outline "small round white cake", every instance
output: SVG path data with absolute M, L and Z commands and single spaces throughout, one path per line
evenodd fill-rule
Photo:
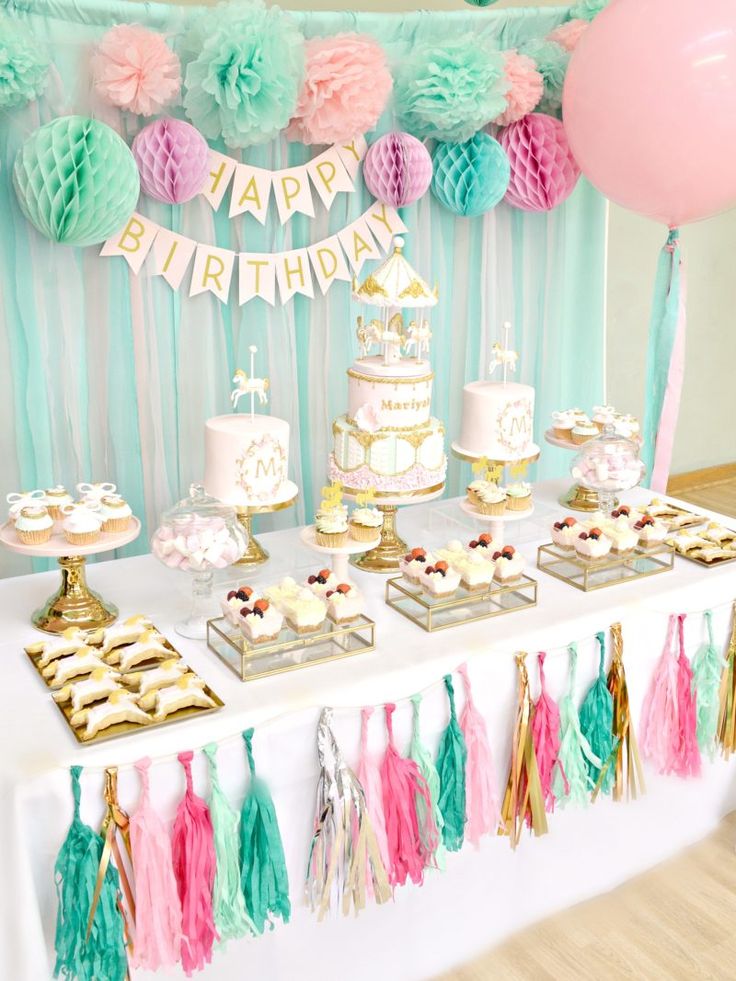
M 474 457 L 484 456 L 494 461 L 512 461 L 530 458 L 539 453 L 539 447 L 533 443 L 533 427 L 535 392 L 532 386 L 519 383 L 506 383 L 487 381 L 475 381 L 466 385 L 463 390 L 462 422 L 459 438 L 453 446 L 459 453 Z
M 232 506 L 253 507 L 278 504 L 291 499 L 298 490 L 288 478 L 289 423 L 273 416 L 247 413 L 216 416 L 205 423 L 205 488 L 208 494 Z

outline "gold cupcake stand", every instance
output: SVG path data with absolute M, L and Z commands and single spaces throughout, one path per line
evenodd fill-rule
M 253 535 L 252 525 L 254 516 L 276 513 L 289 508 L 295 504 L 298 498 L 298 487 L 292 483 L 293 493 L 286 499 L 277 503 L 235 508 L 239 522 L 246 532 L 248 544 L 244 555 L 234 564 L 238 567 L 246 567 L 251 568 L 265 563 L 269 557 L 269 553 Z
M 115 533 L 102 533 L 97 541 L 89 545 L 75 546 L 67 542 L 58 524 L 54 528 L 51 538 L 43 544 L 29 545 L 20 542 L 13 525 L 6 523 L 0 529 L 0 544 L 19 554 L 37 558 L 56 558 L 61 571 L 61 582 L 58 589 L 32 616 L 32 622 L 39 630 L 56 635 L 71 626 L 92 630 L 107 626 L 117 619 L 118 609 L 89 588 L 86 579 L 86 557 L 120 548 L 136 539 L 142 527 L 139 519 L 133 517 L 127 531 Z

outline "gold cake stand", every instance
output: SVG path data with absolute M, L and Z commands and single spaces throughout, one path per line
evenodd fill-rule
M 285 500 L 277 503 L 254 506 L 240 507 L 235 508 L 239 522 L 246 532 L 248 543 L 245 553 L 235 564 L 235 566 L 251 568 L 265 563 L 269 557 L 269 553 L 258 541 L 253 534 L 252 528 L 253 518 L 258 515 L 275 513 L 292 507 L 298 499 L 298 488 L 294 483 L 293 488 L 293 494 Z
M 32 616 L 32 622 L 39 630 L 56 635 L 71 626 L 92 630 L 107 626 L 114 622 L 119 614 L 117 608 L 89 588 L 86 579 L 86 556 L 106 552 L 126 545 L 138 537 L 142 526 L 138 518 L 132 517 L 129 529 L 123 532 L 102 534 L 96 542 L 83 546 L 74 546 L 67 542 L 58 522 L 51 537 L 47 542 L 37 545 L 26 545 L 18 540 L 14 527 L 7 523 L 0 528 L 0 543 L 16 553 L 38 558 L 56 558 L 61 571 L 61 582 L 58 589 Z

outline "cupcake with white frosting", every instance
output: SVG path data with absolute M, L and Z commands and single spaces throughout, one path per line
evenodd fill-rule
M 76 484 L 76 489 L 82 503 L 91 504 L 99 503 L 104 496 L 115 495 L 117 489 L 115 484 L 110 482 L 98 482 L 96 483 L 83 482 Z
M 30 491 L 12 492 L 6 495 L 6 500 L 9 506 L 8 515 L 8 520 L 10 524 L 15 524 L 17 518 L 24 507 L 35 507 L 45 505 L 45 492 L 40 489 Z
M 103 520 L 98 510 L 89 505 L 81 504 L 66 505 L 62 510 L 63 519 L 62 528 L 66 539 L 70 544 L 82 546 L 95 543 L 100 536 Z
M 341 548 L 346 544 L 348 536 L 347 506 L 339 506 L 334 508 L 320 509 L 315 515 L 315 536 L 317 544 L 329 548 Z
M 589 418 L 578 421 L 571 431 L 571 435 L 573 443 L 579 445 L 599 436 L 599 429 Z
M 54 522 L 45 505 L 38 505 L 22 507 L 16 518 L 15 523 L 15 530 L 19 539 L 23 544 L 32 545 L 39 545 L 48 541 L 52 534 Z
M 506 509 L 507 499 L 507 493 L 503 488 L 499 488 L 495 482 L 487 481 L 476 490 L 477 502 L 477 508 L 481 513 L 491 515 L 503 515 Z
M 601 433 L 606 425 L 613 425 L 615 419 L 618 414 L 614 406 L 605 405 L 603 406 L 594 406 L 592 421 Z
M 132 515 L 132 510 L 125 500 L 118 494 L 103 496 L 100 501 L 99 513 L 103 521 L 102 532 L 115 533 L 126 531 L 129 527 Z
M 60 521 L 62 518 L 61 508 L 65 506 L 73 503 L 73 498 L 63 485 L 56 485 L 56 487 L 45 489 L 43 501 L 47 508 L 49 513 L 54 521 Z
M 576 422 L 576 418 L 573 410 L 561 410 L 552 413 L 552 431 L 555 438 L 564 440 L 570 442 L 572 430 Z
M 383 515 L 376 507 L 358 507 L 353 510 L 350 516 L 349 527 L 350 537 L 357 541 L 364 542 L 373 542 L 379 537 L 383 522 Z
M 532 503 L 532 491 L 531 486 L 528 482 L 520 481 L 508 485 L 505 490 L 507 495 L 506 504 L 506 509 L 513 511 L 523 511 L 529 509 Z

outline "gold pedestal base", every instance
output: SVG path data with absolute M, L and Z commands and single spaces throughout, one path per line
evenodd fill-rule
M 560 504 L 571 509 L 586 512 L 593 512 L 599 510 L 601 506 L 599 495 L 597 491 L 589 489 L 575 483 L 567 493 L 560 498 Z M 619 502 L 615 498 L 611 507 L 617 507 Z
M 352 565 L 363 571 L 382 574 L 388 574 L 398 571 L 400 558 L 407 552 L 407 545 L 396 531 L 396 518 L 397 506 L 376 504 L 377 508 L 383 513 L 384 518 L 380 542 L 377 546 L 365 553 L 350 560 Z
M 234 566 L 251 568 L 265 563 L 269 557 L 269 552 L 253 537 L 252 526 L 254 515 L 274 513 L 289 508 L 296 502 L 298 495 L 295 495 L 292 499 L 272 505 L 266 505 L 250 507 L 237 507 L 236 511 L 239 522 L 245 530 L 248 541 L 248 546 L 243 556 L 236 562 Z
M 58 634 L 71 626 L 93 630 L 108 626 L 117 619 L 118 609 L 112 604 L 108 603 L 88 587 L 85 574 L 86 561 L 84 555 L 73 557 L 60 557 L 58 561 L 61 571 L 61 584 L 57 592 L 47 601 L 43 607 L 34 612 L 32 619 L 34 626 L 47 633 Z

